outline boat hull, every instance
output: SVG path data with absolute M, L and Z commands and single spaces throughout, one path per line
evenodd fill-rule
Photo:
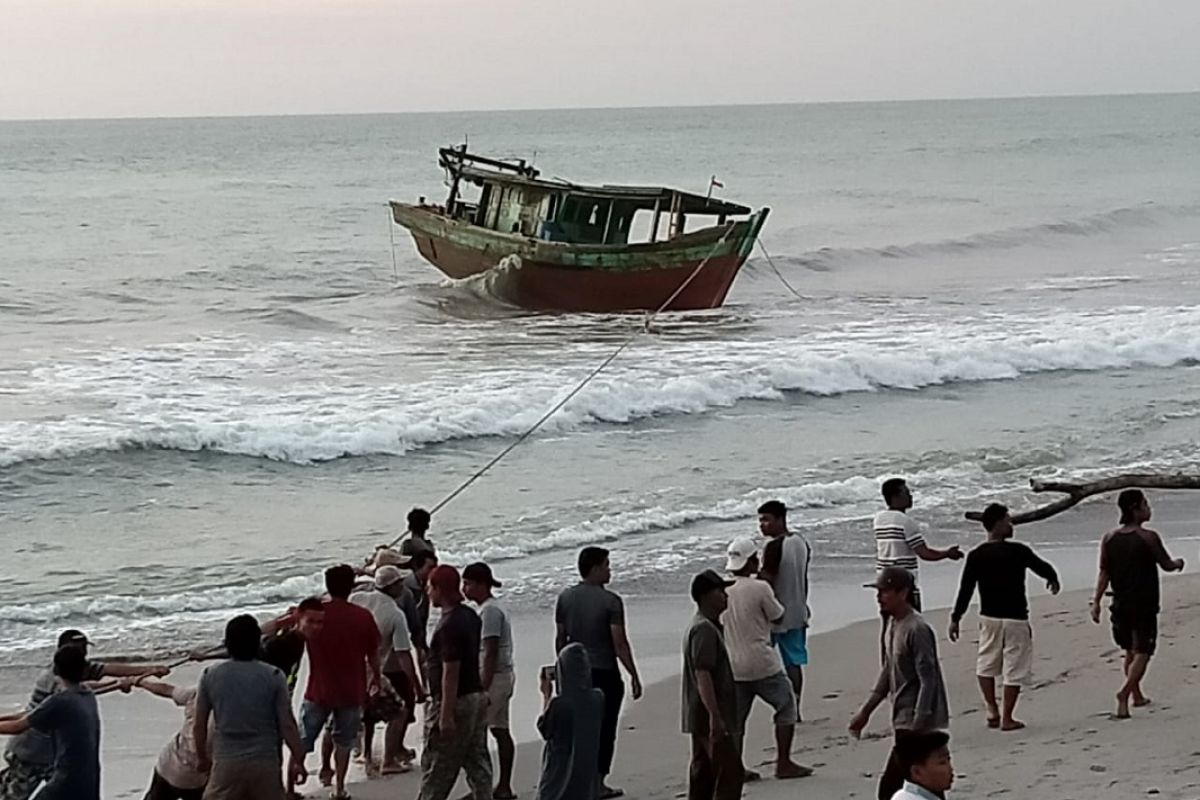
M 665 242 L 639 244 L 620 247 L 573 245 L 499 233 L 445 217 L 436 209 L 392 202 L 394 221 L 409 229 L 420 255 L 453 280 L 484 275 L 491 290 L 505 300 L 530 309 L 578 312 L 612 312 L 616 311 L 709 309 L 722 305 L 766 218 L 766 209 L 745 220 L 690 233 Z

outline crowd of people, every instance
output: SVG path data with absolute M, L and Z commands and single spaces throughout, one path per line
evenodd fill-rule
M 473 800 L 512 800 L 515 747 L 509 725 L 515 678 L 512 622 L 494 591 L 502 586 L 487 563 L 442 565 L 429 535 L 430 514 L 414 508 L 401 548 L 380 548 L 365 567 L 334 566 L 324 572 L 325 595 L 305 599 L 280 617 L 262 622 L 246 614 L 229 620 L 220 650 L 193 653 L 193 658 L 222 660 L 204 670 L 194 687 L 167 683 L 168 665 L 92 662 L 85 633 L 63 631 L 50 667 L 38 678 L 26 712 L 0 718 L 0 734 L 11 735 L 0 780 L 0 800 L 100 800 L 98 693 L 141 689 L 181 708 L 184 723 L 163 749 L 150 778 L 145 800 L 284 800 L 309 781 L 308 760 L 321 744 L 318 778 L 336 800 L 345 800 L 348 768 L 356 750 L 370 775 L 408 773 L 418 761 L 406 735 L 424 705 L 419 800 L 445 800 L 463 775 Z M 788 527 L 786 505 L 772 500 L 758 508 L 759 537 L 740 536 L 727 545 L 723 572 L 708 568 L 691 579 L 690 594 L 697 610 L 683 638 L 681 729 L 691 738 L 688 800 L 740 799 L 745 783 L 763 778 L 742 763 L 746 726 L 756 698 L 770 706 L 776 751 L 773 776 L 784 781 L 814 772 L 791 757 L 808 661 L 810 542 Z M 949 748 L 949 709 L 935 632 L 921 614 L 920 561 L 963 560 L 960 548 L 934 549 L 911 516 L 912 494 L 902 479 L 891 479 L 881 486 L 886 508 L 875 517 L 876 577 L 873 584 L 882 620 L 879 678 L 848 729 L 857 738 L 879 705 L 890 700 L 894 743 L 877 788 L 880 800 L 944 799 L 954 777 Z M 586 546 L 578 555 L 579 582 L 561 592 L 555 605 L 555 664 L 538 675 L 544 705 L 536 726 L 545 741 L 537 796 L 539 800 L 606 800 L 624 795 L 609 782 L 627 679 L 635 701 L 644 690 L 626 630 L 624 601 L 607 586 L 612 578 L 608 550 Z M 1031 680 L 1033 657 L 1025 572 L 1039 575 L 1053 594 L 1060 588 L 1056 570 L 1025 544 L 1013 541 L 1013 522 L 1005 506 L 992 504 L 981 515 L 987 539 L 967 553 L 947 636 L 956 642 L 973 595 L 979 593 L 979 640 L 976 672 L 989 727 L 1012 732 L 1025 727 L 1014 715 L 1021 690 Z M 1102 600 L 1110 590 L 1113 638 L 1126 654 L 1115 717 L 1149 703 L 1140 686 L 1155 649 L 1160 598 L 1158 570 L 1182 571 L 1183 560 L 1170 558 L 1158 534 L 1145 527 L 1152 513 L 1142 492 L 1128 489 L 1118 499 L 1121 526 L 1104 536 L 1091 616 L 1099 623 Z M 305 655 L 310 668 L 297 718 L 292 699 Z M 441 612 L 431 633 L 428 629 L 432 606 Z M 382 725 L 383 742 L 376 759 L 375 734 Z

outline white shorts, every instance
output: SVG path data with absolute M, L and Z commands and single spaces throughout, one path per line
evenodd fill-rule
M 1032 681 L 1033 652 L 1032 631 L 1029 621 L 980 617 L 979 632 L 979 647 L 976 673 L 979 677 L 1002 678 L 1003 686 L 1026 686 Z
M 510 725 L 510 714 L 509 710 L 515 687 L 515 676 L 513 671 L 495 673 L 491 685 L 487 692 L 488 704 L 486 715 L 486 725 L 488 729 L 508 729 Z

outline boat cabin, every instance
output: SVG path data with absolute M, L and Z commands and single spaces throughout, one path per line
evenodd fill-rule
M 717 225 L 724 224 L 728 217 L 751 214 L 750 208 L 701 195 L 663 187 L 633 186 L 583 186 L 560 180 L 540 180 L 538 171 L 522 161 L 503 161 L 471 155 L 464 148 L 440 149 L 440 164 L 448 171 L 451 186 L 445 214 L 487 229 L 538 239 L 576 244 L 619 245 L 672 239 L 685 233 L 689 216 L 715 216 Z M 478 189 L 475 200 L 464 199 L 463 192 Z

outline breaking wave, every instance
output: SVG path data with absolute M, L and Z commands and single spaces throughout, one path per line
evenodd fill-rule
M 341 379 L 338 370 L 345 348 L 315 354 L 302 348 L 314 343 L 292 343 L 273 356 L 251 347 L 219 367 L 180 346 L 168 353 L 145 352 L 38 369 L 31 390 L 42 399 L 58 396 L 91 402 L 93 414 L 0 423 L 0 467 L 36 460 L 72 458 L 97 452 L 154 449 L 212 452 L 307 464 L 354 456 L 401 454 L 446 441 L 520 435 L 599 361 L 574 351 L 567 364 L 551 350 L 532 357 L 530 366 L 499 363 L 456 368 L 452 363 L 432 365 L 407 384 L 382 369 L 380 383 Z M 679 341 L 647 336 L 552 418 L 544 430 L 561 433 L 596 424 L 626 424 L 664 415 L 699 414 L 749 401 L 779 401 L 800 395 L 826 396 L 884 390 L 915 390 L 943 384 L 1013 379 L 1036 373 L 1175 366 L 1200 362 L 1200 308 L 1144 309 L 1135 307 L 1093 312 L 1062 312 L 1050 317 L 982 316 L 946 325 L 916 318 L 892 320 L 884 330 L 814 333 L 798 338 L 745 341 Z M 272 359 L 304 362 L 305 370 L 276 364 Z M 272 376 L 267 384 L 254 381 L 259 372 Z M 898 326 L 906 331 L 903 340 L 891 335 Z M 608 350 L 596 344 L 590 351 L 601 355 Z

